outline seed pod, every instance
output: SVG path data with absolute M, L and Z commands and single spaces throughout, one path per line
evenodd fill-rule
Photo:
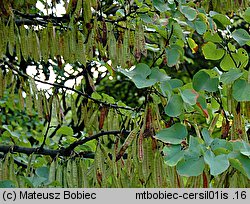
M 78 61 L 85 66 L 86 66 L 86 50 L 84 42 L 84 38 L 83 34 L 79 31 L 77 31 L 77 36 L 78 40 L 77 45 L 77 53 L 76 51 L 77 59 Z
M 68 188 L 67 177 L 67 173 L 68 175 L 67 170 L 67 164 L 65 165 L 66 162 L 65 161 L 62 167 L 63 167 L 63 186 L 64 188 Z
M 48 43 L 49 43 L 48 35 L 48 31 L 46 27 L 40 32 L 40 46 L 42 58 L 46 63 L 48 61 L 49 53 L 49 47 Z
M 100 110 L 100 113 L 99 126 L 100 131 L 103 127 L 105 119 L 108 113 L 108 110 L 106 106 L 102 106 Z
M 89 0 L 83 0 L 83 6 L 84 20 L 85 23 L 89 23 L 91 21 L 92 17 L 91 5 L 91 1 Z
M 69 62 L 70 58 L 70 54 L 69 41 L 69 32 L 66 32 L 63 34 L 62 43 L 63 57 L 65 62 Z
M 86 165 L 85 165 L 83 160 L 81 157 L 79 160 L 78 170 L 79 174 L 79 178 L 81 178 L 81 182 L 79 186 L 81 189 L 81 187 L 84 188 L 88 188 L 88 183 L 87 170 Z
M 124 59 L 122 63 L 123 63 L 122 66 L 123 67 L 127 67 L 128 63 L 130 60 L 130 51 L 129 44 L 130 30 L 126 29 L 124 33 L 123 42 L 123 49 Z
M 9 151 L 5 156 L 3 164 L 3 176 L 2 174 L 3 180 L 8 180 L 9 178 L 9 173 L 10 175 L 9 168 L 9 160 L 11 156 L 11 154 Z
M 116 43 L 117 45 L 115 37 L 113 33 L 111 33 L 109 34 L 108 43 L 109 57 L 112 61 L 112 63 L 116 63 L 115 62 L 117 59 L 117 50 Z
M 78 173 L 77 164 L 75 160 L 76 159 L 72 159 L 71 164 L 71 176 L 73 188 L 77 188 L 78 186 Z
M 8 45 L 10 55 L 13 56 L 13 52 L 15 44 L 15 26 L 13 17 L 10 17 L 10 20 L 8 29 L 9 33 L 8 36 L 5 37 L 8 37 L 9 40 Z
M 26 30 L 23 24 L 22 27 L 21 25 L 19 29 L 20 35 L 20 41 L 22 56 L 24 59 L 25 60 L 27 61 L 28 57 L 29 49 L 28 51 L 27 41 L 27 37 Z
M 69 38 L 69 42 L 70 58 L 70 62 L 74 62 L 76 59 L 76 52 L 77 48 L 76 39 L 76 30 L 77 30 L 73 24 L 72 29 L 73 30 L 67 32 L 69 32 L 68 34 Z
M 53 160 L 50 166 L 49 173 L 49 182 L 51 183 L 55 181 L 56 179 L 56 175 L 57 163 L 57 159 L 55 160 Z
M 16 52 L 16 56 L 18 60 L 19 64 L 21 61 L 21 50 L 20 41 L 20 37 L 17 33 L 16 39 L 15 37 L 16 41 L 15 42 L 16 48 L 15 46 Z M 19 28 L 15 29 L 18 30 L 18 29 Z
M 35 45 L 33 43 L 33 31 L 32 29 L 28 29 L 27 32 L 28 32 L 27 39 L 28 54 L 29 56 L 30 57 L 34 59 L 34 51 Z
M 113 124 L 114 120 L 113 122 L 114 118 L 114 110 L 112 109 L 110 110 L 109 111 L 107 117 L 107 123 L 108 123 L 107 127 L 108 131 L 111 130 L 113 130 Z
M 66 176 L 68 188 L 73 188 L 72 173 L 72 165 L 71 161 L 72 163 L 71 159 L 68 159 L 67 163 L 66 172 Z
M 60 184 L 63 188 L 63 167 L 60 163 L 59 165 L 59 161 L 57 164 L 56 171 L 56 179 L 55 180 L 60 183 Z
M 0 66 L 0 100 L 2 98 L 5 90 L 4 83 L 4 78 L 2 69 Z
M 77 109 L 75 103 L 75 101 L 72 95 L 71 100 L 71 106 L 72 118 L 74 122 L 74 125 L 75 127 L 78 123 L 77 110 L 76 112 Z
M 102 153 L 100 148 L 100 144 L 98 144 L 96 149 L 95 156 L 95 170 L 97 181 L 100 187 L 102 186 L 102 182 L 104 177 L 103 176 L 104 170 L 103 172 L 102 157 Z
M 127 137 L 124 143 L 121 147 L 117 155 L 116 156 L 116 161 L 117 161 L 122 157 L 126 150 L 131 144 L 135 138 L 139 130 L 139 126 L 136 126 L 136 128 L 130 132 L 130 133 Z

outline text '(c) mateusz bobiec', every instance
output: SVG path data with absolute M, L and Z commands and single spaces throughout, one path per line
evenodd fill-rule
M 61 199 L 78 200 L 93 200 L 97 198 L 97 197 L 96 193 L 92 193 L 83 191 L 75 191 L 73 192 L 71 191 L 66 190 L 62 192 L 41 192 L 31 191 L 33 192 L 27 191 L 19 191 L 19 195 L 17 195 L 18 198 L 22 200 L 29 200 L 33 199 L 35 200 L 39 199 L 46 200 L 50 200 L 54 199 L 57 200 Z

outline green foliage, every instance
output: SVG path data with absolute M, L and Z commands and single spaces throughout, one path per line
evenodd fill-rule
M 250 21 L 249 1 L 162 1 L 137 1 L 127 4 L 122 1 L 71 1 L 64 5 L 66 13 L 59 17 L 56 13 L 49 14 L 35 7 L 36 1 L 29 1 L 25 4 L 15 0 L 6 2 L 0 9 L 0 153 L 0 187 L 63 187 L 67 188 L 80 187 L 250 187 L 250 147 L 249 143 L 250 111 L 250 81 L 249 56 L 250 36 L 248 32 Z M 49 6 L 44 0 L 43 5 L 52 11 L 58 1 Z M 41 84 L 48 86 L 41 89 Z

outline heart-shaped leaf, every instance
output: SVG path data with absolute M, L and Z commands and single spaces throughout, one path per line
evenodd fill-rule
M 208 31 L 204 34 L 204 38 L 207 42 L 208 41 L 215 43 L 221 43 L 223 40 L 222 39 L 217 32 L 215 33 L 210 32 L 212 31 Z
M 195 20 L 194 22 L 195 30 L 196 30 L 198 34 L 202 35 L 206 32 L 207 28 L 207 26 L 206 22 L 205 22 L 201 20 Z
M 229 166 L 229 162 L 228 158 L 226 154 L 223 154 L 216 156 L 214 154 L 211 150 L 207 150 L 205 153 L 204 158 L 205 162 L 209 165 L 210 169 L 210 174 L 216 176 L 222 173 L 227 170 Z
M 63 126 L 59 128 L 56 132 L 56 134 L 60 134 L 69 136 L 73 136 L 74 132 L 73 134 L 73 129 L 71 127 L 65 126 Z
M 176 144 L 180 144 L 184 139 L 185 138 L 186 138 L 188 133 L 186 128 L 183 124 L 177 123 L 170 127 L 162 130 L 157 133 L 155 137 L 159 140 L 160 140 L 166 143 Z
M 216 13 L 215 15 L 212 14 L 212 17 L 215 22 L 216 22 L 217 26 L 221 28 L 225 28 L 226 26 L 231 24 L 230 19 L 225 15 Z M 212 12 L 210 12 L 210 16 L 211 14 Z
M 196 18 L 197 14 L 196 10 L 193 8 L 189 6 L 182 6 L 181 5 L 180 10 L 189 21 L 192 21 Z
M 220 63 L 220 68 L 221 66 L 222 70 L 227 71 L 233 68 L 236 68 L 236 66 L 233 59 L 232 58 L 229 54 L 226 54 L 223 58 Z
M 219 81 L 218 78 L 210 78 L 210 75 L 205 72 L 201 70 L 202 71 L 197 72 L 194 76 L 193 81 L 193 86 L 196 91 L 205 90 L 209 92 L 214 92 L 218 90 Z
M 236 62 L 238 68 L 245 68 L 247 66 L 249 58 L 247 51 L 243 48 L 239 48 L 237 51 L 237 53 L 233 53 L 232 56 L 233 57 L 235 62 Z
M 191 135 L 190 134 L 189 141 L 188 154 L 195 155 L 193 156 L 197 155 L 201 155 L 203 148 L 204 145 L 202 143 L 202 139 L 198 137 L 195 137 Z
M 168 116 L 172 117 L 176 117 L 182 114 L 183 110 L 183 101 L 181 97 L 182 96 L 180 96 L 176 94 L 172 95 L 165 108 L 165 112 Z
M 49 174 L 49 168 L 44 166 L 42 167 L 37 168 L 35 172 L 38 177 L 40 177 L 47 178 L 48 180 Z
M 191 156 L 193 157 L 187 156 L 185 155 L 184 159 L 178 162 L 177 167 L 177 171 L 180 175 L 185 176 L 196 176 L 201 175 L 204 169 L 205 165 L 203 157 L 197 156 Z
M 221 139 L 215 138 L 212 142 L 210 146 L 212 151 L 216 154 L 227 154 L 231 151 L 233 150 L 232 144 L 229 142 L 223 139 Z
M 205 58 L 205 59 L 214 60 L 218 60 L 222 58 L 225 52 L 223 49 L 221 49 L 217 48 L 216 44 L 215 44 L 212 42 L 209 42 L 205 43 L 202 47 L 202 51 Z
M 151 79 L 147 77 L 151 74 L 151 70 L 149 66 L 143 63 L 138 63 L 134 69 L 129 71 L 124 69 L 120 69 L 118 70 L 126 76 L 130 78 L 135 84 L 137 88 L 143 88 L 148 87 L 153 85 L 158 81 L 155 78 Z
M 191 89 L 184 89 L 186 90 L 180 91 L 180 93 L 182 98 L 184 102 L 189 104 L 191 105 L 195 105 L 197 101 L 197 99 L 199 95 L 197 92 Z
M 180 54 L 177 48 L 166 48 L 166 52 L 167 64 L 169 67 L 172 67 L 177 64 L 180 58 Z
M 164 0 L 153 0 L 153 4 L 156 9 L 161 12 L 164 12 L 170 10 L 170 7 L 169 9 L 167 2 L 166 4 Z
M 182 159 L 184 155 L 184 151 L 182 149 L 181 145 L 172 145 L 168 146 L 165 146 L 163 149 L 165 163 L 169 166 L 176 166 L 177 163 Z
M 155 67 L 151 69 L 150 68 L 147 64 L 142 63 L 138 63 L 135 68 L 129 71 L 124 69 L 119 68 L 118 70 L 126 76 L 130 78 L 135 84 L 137 88 L 143 88 L 151 86 L 158 82 L 160 82 L 165 81 L 170 79 L 170 77 L 166 74 L 164 70 L 162 70 L 157 67 Z
M 162 82 L 165 81 L 170 80 L 171 76 L 170 78 L 166 73 L 165 70 L 161 69 L 157 68 L 159 67 L 154 67 L 155 68 L 152 68 L 150 76 L 149 74 L 149 79 L 154 80 L 158 82 Z
M 232 83 L 237 79 L 243 75 L 243 74 L 240 69 L 230 69 L 229 71 L 222 74 L 220 78 L 220 81 L 224 84 L 228 84 Z
M 250 101 L 250 83 L 249 83 L 245 80 L 241 79 L 237 79 L 234 83 L 232 89 L 232 94 L 234 98 L 238 101 Z
M 239 43 L 240 46 L 246 45 L 244 44 L 250 45 L 250 36 L 247 31 L 241 28 L 236 30 L 232 33 L 232 37 Z
M 183 82 L 179 79 L 170 79 L 168 82 L 170 85 L 172 89 L 173 89 L 183 86 Z

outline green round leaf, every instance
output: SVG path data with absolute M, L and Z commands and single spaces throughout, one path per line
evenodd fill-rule
M 232 88 L 232 94 L 234 98 L 238 101 L 250 101 L 250 82 L 249 84 L 246 80 L 240 79 L 239 79 L 235 81 Z
M 198 156 L 194 157 L 194 156 L 189 157 L 185 156 L 179 163 L 178 161 L 177 167 L 177 171 L 180 175 L 185 176 L 196 176 L 201 175 L 204 169 L 205 165 L 203 157 Z
M 138 63 L 135 68 L 132 70 L 130 70 L 120 69 L 118 70 L 126 76 L 130 78 L 135 84 L 137 88 L 143 88 L 148 87 L 154 85 L 157 81 L 157 79 L 153 78 L 151 79 L 147 77 L 151 74 L 151 70 L 150 67 L 146 64 L 142 63 Z
M 250 45 L 250 36 L 246 30 L 240 28 L 240 29 L 235 30 L 232 34 L 232 37 L 238 42 L 240 46 L 242 46 L 246 44 Z
M 231 24 L 230 20 L 226 15 L 220 14 L 216 14 L 212 16 L 213 20 L 216 22 L 217 26 L 222 27 L 220 28 L 225 28 L 227 26 Z
M 180 93 L 182 98 L 185 103 L 187 103 L 191 105 L 195 105 L 197 101 L 198 95 L 198 93 L 191 89 L 186 89 L 182 91 L 180 91 Z
M 71 127 L 65 126 L 63 126 L 59 128 L 56 132 L 56 134 L 60 134 L 69 136 L 73 136 L 74 132 L 73 134 L 73 129 Z
M 211 150 L 207 150 L 205 153 L 204 158 L 205 162 L 209 165 L 210 169 L 210 174 L 216 176 L 222 173 L 228 169 L 229 165 L 229 161 L 226 154 L 223 154 L 216 156 L 214 154 Z
M 204 35 L 204 39 L 207 41 L 209 41 L 215 43 L 221 43 L 223 41 L 221 37 L 220 37 L 218 33 L 211 33 L 211 31 L 207 31 Z
M 176 94 L 174 94 L 170 99 L 167 104 L 165 108 L 165 112 L 168 116 L 172 117 L 176 117 L 182 114 L 183 110 L 183 101 L 181 97 L 182 96 L 180 96 Z
M 166 143 L 175 144 L 179 144 L 186 138 L 188 133 L 186 128 L 183 124 L 177 123 L 170 127 L 162 130 L 158 132 L 155 136 L 157 139 L 162 141 Z
M 195 20 L 194 23 L 195 28 L 197 32 L 197 33 L 201 35 L 205 33 L 207 29 L 207 25 L 206 22 L 199 20 Z
M 177 48 L 166 48 L 166 52 L 167 64 L 169 67 L 172 67 L 177 64 L 180 58 L 180 54 Z
M 168 146 L 165 146 L 163 149 L 165 163 L 169 166 L 176 166 L 178 162 L 182 159 L 184 155 L 184 151 L 182 149 L 181 145 L 172 145 Z
M 100 100 L 102 99 L 102 97 L 99 93 L 95 92 L 94 91 L 91 95 L 91 97 L 95 99 Z
M 243 75 L 243 74 L 240 69 L 230 69 L 229 71 L 222 74 L 220 78 L 220 81 L 224 84 L 228 84 L 232 83 L 237 79 Z
M 183 86 L 183 82 L 179 79 L 170 79 L 168 82 L 170 85 L 172 89 L 173 89 Z
M 231 143 L 230 143 L 227 141 L 223 139 L 221 139 L 215 138 L 212 142 L 210 146 L 212 151 L 216 154 L 228 154 L 231 150 L 232 152 L 233 147 L 232 147 Z
M 193 81 L 193 86 L 196 91 L 204 90 L 210 92 L 214 92 L 218 90 L 219 80 L 218 78 L 210 78 L 210 75 L 205 72 L 201 70 L 202 71 L 197 72 L 194 76 Z
M 38 177 L 48 178 L 49 176 L 49 168 L 44 166 L 42 167 L 37 168 L 35 172 Z
M 216 45 L 212 42 L 209 42 L 205 43 L 202 47 L 202 51 L 205 58 L 205 59 L 214 60 L 218 60 L 222 58 L 225 52 L 223 49 L 218 49 Z
M 245 68 L 247 66 L 249 58 L 247 51 L 243 48 L 239 48 L 237 51 L 237 53 L 233 53 L 232 55 L 236 62 L 238 68 Z
M 226 54 L 223 58 L 220 63 L 220 68 L 221 66 L 222 70 L 227 71 L 233 68 L 236 68 L 236 66 L 232 58 L 229 54 Z
M 195 156 L 200 155 L 201 155 L 203 148 L 204 147 L 202 139 L 198 137 L 193 137 L 195 136 L 190 135 L 189 140 L 188 154 Z
M 192 21 L 196 18 L 197 14 L 196 10 L 193 8 L 189 6 L 182 6 L 181 5 L 180 10 L 189 21 Z
M 145 14 L 141 14 L 139 15 L 142 20 L 146 23 L 150 23 L 149 24 L 153 23 L 153 21 L 151 17 L 149 15 Z
M 149 74 L 149 78 L 150 80 L 154 80 L 158 82 L 158 81 L 161 82 L 169 80 L 171 77 L 170 77 L 166 74 L 165 70 L 161 69 L 157 68 L 159 67 L 155 67 L 153 68 L 152 68 L 150 76 Z
M 164 12 L 170 10 L 170 7 L 169 9 L 167 2 L 166 4 L 164 0 L 153 0 L 153 4 L 156 9 L 161 12 Z

